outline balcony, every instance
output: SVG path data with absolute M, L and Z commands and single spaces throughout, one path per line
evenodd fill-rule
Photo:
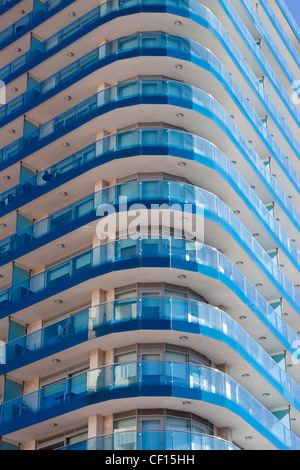
M 157 268 L 179 269 L 202 274 L 218 281 L 231 290 L 282 343 L 293 355 L 294 349 L 291 344 L 299 338 L 288 326 L 258 291 L 228 258 L 215 249 L 201 243 L 179 239 L 144 239 L 139 238 L 114 241 L 89 250 L 7 289 L 0 293 L 0 318 L 4 318 L 11 314 L 73 287 L 99 276 L 109 273 L 137 268 Z
M 1 435 L 11 433 L 21 428 L 33 425 L 45 420 L 85 407 L 87 411 L 89 406 L 106 402 L 112 400 L 123 400 L 130 397 L 147 397 L 155 402 L 158 397 L 175 397 L 188 398 L 196 403 L 200 400 L 229 410 L 248 423 L 266 439 L 280 450 L 300 450 L 300 439 L 286 427 L 269 411 L 245 389 L 229 376 L 213 369 L 193 364 L 169 362 L 133 362 L 117 365 L 105 366 L 49 386 L 1 405 L 0 430 Z
M 125 210 L 130 211 L 130 207 L 134 208 L 134 204 L 141 204 L 146 209 L 151 209 L 152 205 L 165 204 L 177 213 L 177 220 L 186 211 L 197 216 L 214 222 L 229 234 L 255 264 L 254 269 L 258 266 L 271 283 L 299 315 L 300 295 L 289 280 L 281 271 L 261 246 L 225 203 L 213 194 L 195 186 L 171 181 L 135 181 L 112 186 L 89 196 L 38 222 L 5 240 L 0 242 L 0 251 L 2 255 L 2 263 L 12 261 L 21 255 L 27 253 L 44 244 L 74 230 L 79 227 L 90 222 L 99 220 L 106 214 L 98 214 L 97 209 L 102 206 L 109 205 L 121 211 Z M 198 237 L 204 237 L 204 222 L 198 225 Z M 126 206 L 119 205 L 121 197 L 126 198 Z M 192 222 L 188 225 L 192 228 Z
M 48 0 L 37 8 L 33 10 L 28 14 L 9 27 L 5 29 L 0 32 L 0 50 L 4 48 L 9 44 L 25 34 L 48 19 L 70 4 L 74 2 L 74 0 Z M 1 13 L 1 4 L 0 6 L 0 15 Z
M 214 120 L 218 127 L 222 129 L 250 165 L 252 169 L 259 177 L 289 217 L 296 227 L 300 227 L 300 215 L 282 189 L 270 173 L 256 153 L 221 105 L 212 97 L 198 88 L 178 82 L 166 80 L 137 80 L 137 81 L 122 83 L 103 90 L 46 123 L 32 132 L 13 142 L 0 150 L 0 170 L 5 168 L 46 146 L 52 142 L 96 118 L 110 111 L 131 106 L 152 104 L 176 106 L 192 110 L 201 115 Z M 281 159 L 280 163 L 292 184 L 298 188 L 299 177 L 287 159 Z
M 197 451 L 200 450 L 240 450 L 237 446 L 230 442 L 213 436 L 193 433 L 175 430 L 161 431 L 135 431 L 119 432 L 109 435 L 100 436 L 61 448 L 56 450 L 89 450 L 103 450 L 108 451 L 113 450 L 117 451 L 156 450 L 174 450 L 178 451 L 193 450 Z
M 44 328 L 10 342 L 0 347 L 0 371 L 1 375 L 32 363 L 92 339 L 104 337 L 111 334 L 121 334 L 128 331 L 136 332 L 148 330 L 159 331 L 159 330 L 189 333 L 219 341 L 228 346 L 248 363 L 280 394 L 296 409 L 300 411 L 300 387 L 269 355 L 238 323 L 222 310 L 205 303 L 168 297 L 154 298 L 139 297 L 110 302 L 86 309 Z
M 244 201 L 276 243 L 295 266 L 299 270 L 300 254 L 294 244 L 290 241 L 280 225 L 274 219 L 263 204 L 237 170 L 220 150 L 211 143 L 195 135 L 167 129 L 139 129 L 111 135 L 94 143 L 30 178 L 11 189 L 6 191 L 0 195 L 0 216 L 8 213 L 35 199 L 91 169 L 111 161 L 138 155 L 169 155 L 195 161 L 202 165 L 212 168 L 230 184 L 240 198 Z M 14 252 L 13 256 L 18 257 L 15 251 L 27 245 L 20 241 L 22 233 L 29 243 L 34 237 L 34 228 L 15 235 L 0 242 L 0 251 L 3 256 L 0 261 L 1 265 L 9 261 L 9 256 Z

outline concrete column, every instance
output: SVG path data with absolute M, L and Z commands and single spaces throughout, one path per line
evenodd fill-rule
M 105 352 L 98 349 L 97 349 L 90 352 L 90 370 L 97 369 L 105 365 Z
M 97 414 L 88 417 L 88 439 L 96 437 L 104 434 L 104 417 Z
M 112 349 L 105 352 L 105 365 L 110 365 L 114 363 L 114 350 Z
M 97 306 L 102 303 L 105 303 L 107 300 L 107 295 L 106 291 L 100 289 L 96 289 L 92 291 L 92 300 L 91 305 L 92 307 Z
M 36 450 L 36 441 L 34 440 L 32 441 L 31 441 L 24 443 L 20 445 L 20 450 L 23 451 L 32 451 Z
M 104 417 L 104 434 L 112 434 L 113 432 L 113 415 L 111 414 Z
M 35 322 L 28 325 L 27 328 L 27 334 L 29 334 L 35 331 L 42 329 L 43 325 L 43 321 L 41 320 L 39 320 Z
M 229 375 L 229 366 L 226 364 L 218 364 L 220 365 L 216 365 L 216 368 L 220 371 L 224 373 Z
M 25 382 L 24 383 L 23 390 L 23 394 L 25 395 L 33 392 L 39 390 L 39 385 L 40 383 L 39 378 L 33 378 L 35 379 Z
M 230 442 L 232 442 L 232 430 L 228 427 L 218 428 L 218 437 L 219 437 Z

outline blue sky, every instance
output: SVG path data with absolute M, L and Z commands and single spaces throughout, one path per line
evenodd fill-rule
M 293 15 L 300 28 L 300 0 L 286 0 L 284 1 Z

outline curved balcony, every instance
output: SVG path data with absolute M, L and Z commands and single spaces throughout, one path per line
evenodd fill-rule
M 190 134 L 168 129 L 139 129 L 110 135 L 94 143 L 47 169 L 39 173 L 0 195 L 0 215 L 6 214 L 63 184 L 99 165 L 105 164 L 109 161 L 141 155 L 167 155 L 195 161 L 200 164 L 214 169 L 230 185 L 246 204 L 281 249 L 298 270 L 300 262 L 300 254 L 295 246 L 289 239 L 281 227 L 270 214 L 263 204 L 237 170 L 220 150 L 211 143 L 197 136 Z M 4 255 L 0 263 L 6 263 L 10 252 L 17 250 L 24 245 L 20 240 L 21 233 L 0 242 L 0 252 Z M 34 233 L 26 238 L 34 237 Z M 270 183 L 276 181 L 272 179 Z
M 114 207 L 119 211 L 130 211 L 131 206 L 135 211 L 135 204 L 142 204 L 143 209 L 150 209 L 156 205 L 167 204 L 168 208 L 177 211 L 180 217 L 182 213 L 187 212 L 211 221 L 217 224 L 231 236 L 254 262 L 278 291 L 295 310 L 300 316 L 300 294 L 261 246 L 225 203 L 213 194 L 195 186 L 171 181 L 134 181 L 103 189 L 79 201 L 17 233 L 0 243 L 0 249 L 3 255 L 0 265 L 12 261 L 21 255 L 29 252 L 83 225 L 101 218 L 106 214 L 103 209 L 101 216 L 96 210 L 106 204 Z M 126 198 L 126 204 L 120 204 L 120 197 Z M 198 237 L 205 237 L 203 233 L 198 233 Z M 204 221 L 201 228 L 204 233 Z
M 141 297 L 109 302 L 84 310 L 72 316 L 62 320 L 10 342 L 0 347 L 0 373 L 4 374 L 42 359 L 92 339 L 104 337 L 111 334 L 121 334 L 128 331 L 143 331 L 152 330 L 177 331 L 202 336 L 219 341 L 231 348 L 233 352 L 241 357 L 249 364 L 296 409 L 300 411 L 300 387 L 269 355 L 236 321 L 223 311 L 203 302 L 164 297 L 158 298 L 145 298 Z
M 279 65 L 282 71 L 290 82 L 291 86 L 297 78 L 292 71 L 288 63 L 283 56 L 283 55 L 265 26 L 253 8 L 249 0 L 240 0 L 247 13 L 251 19 L 251 21 L 256 29 L 258 30 L 262 38 L 263 39 Z M 300 58 L 295 54 L 292 53 L 292 56 L 297 63 L 299 68 L 300 63 L 296 60 Z
M 298 25 L 295 19 L 292 15 L 284 0 L 275 0 L 278 6 L 282 13 L 285 17 L 290 26 L 298 40 L 299 42 L 300 40 L 300 30 Z
M 93 278 L 109 273 L 137 268 L 169 268 L 186 270 L 204 275 L 219 281 L 232 291 L 282 343 L 293 355 L 294 349 L 291 344 L 299 338 L 278 315 L 264 298 L 226 256 L 211 247 L 195 242 L 178 239 L 138 239 L 121 240 L 105 244 L 87 251 L 28 279 L 21 283 L 0 292 L 0 318 L 4 318 L 11 314 Z
M 0 14 L 2 14 L 4 13 L 11 8 L 20 2 L 22 0 L 0 0 Z
M 64 447 L 56 450 L 82 450 L 80 451 L 103 450 L 108 451 L 113 450 L 117 451 L 160 450 L 192 450 L 223 450 L 240 450 L 237 446 L 230 442 L 214 436 L 174 430 L 160 430 L 158 431 L 135 431 L 119 432 L 112 434 L 99 436 Z
M 204 6 L 193 0 L 130 0 L 128 4 L 124 0 L 118 5 L 115 0 L 111 0 L 86 15 L 58 33 L 7 66 L 0 70 L 0 76 L 7 82 L 11 80 L 9 74 L 21 67 L 20 74 L 28 61 L 27 69 L 36 65 L 36 61 L 41 62 L 46 59 L 54 46 L 54 53 L 57 52 L 58 44 L 62 48 L 69 35 L 76 34 L 81 30 L 81 35 L 86 33 L 85 29 L 95 23 L 94 27 L 99 26 L 97 19 L 103 15 L 107 16 L 108 12 L 117 11 L 129 8 L 129 15 L 133 6 L 144 5 L 153 8 L 158 4 L 168 7 L 168 13 L 172 13 L 172 7 L 183 8 L 183 12 L 187 9 L 192 12 L 191 18 L 203 26 L 209 29 L 220 42 L 236 65 L 272 119 L 295 153 L 299 154 L 300 146 L 297 140 L 264 90 L 260 85 L 254 73 L 236 47 L 230 40 L 227 33 L 214 15 Z M 32 91 L 12 101 L 7 107 L 11 112 L 5 111 L 6 115 L 2 117 L 7 122 L 12 118 L 8 117 L 12 111 L 15 116 L 19 106 L 25 104 L 27 109 L 31 109 L 33 105 L 28 103 L 34 98 L 35 103 L 39 103 L 41 99 L 41 91 L 44 86 L 50 97 L 49 89 L 56 85 L 56 79 L 54 75 L 43 82 Z M 273 150 L 280 153 L 280 149 L 270 136 L 268 136 Z M 61 72 L 71 81 L 70 69 L 75 63 Z M 250 115 L 253 114 L 252 108 L 245 99 L 244 105 L 250 110 Z M 295 112 L 297 111 L 294 105 L 288 101 L 289 107 Z M 281 84 L 282 89 L 276 90 L 281 94 L 286 92 Z M 261 127 L 261 122 L 257 119 L 256 126 Z M 84 71 L 80 67 L 80 72 L 84 77 Z M 300 123 L 300 115 L 296 121 Z M 108 21 L 112 20 L 108 14 Z M 227 90 L 231 90 L 231 83 Z M 268 134 L 265 128 L 263 133 Z M 60 86 L 63 80 L 59 80 Z M 219 28 L 215 27 L 218 22 Z M 216 60 L 214 57 L 213 66 Z M 93 58 L 95 62 L 95 52 Z M 30 64 L 32 59 L 34 63 Z M 276 77 L 274 73 L 271 75 Z
M 300 216 L 291 202 L 284 204 L 288 198 L 269 172 L 259 157 L 221 105 L 212 97 L 198 88 L 175 81 L 152 79 L 154 80 L 139 80 L 118 84 L 103 90 L 53 119 L 27 135 L 13 142 L 0 150 L 0 169 L 5 168 L 56 140 L 60 137 L 72 131 L 103 114 L 116 109 L 143 104 L 177 106 L 191 110 L 210 119 L 224 132 L 228 135 L 232 142 L 250 165 L 254 171 L 287 214 L 296 227 L 300 227 Z M 290 181 L 299 190 L 299 176 L 290 164 L 285 163 L 285 172 L 289 174 Z M 269 180 L 274 180 L 273 185 L 269 184 Z M 278 189 L 275 193 L 273 189 L 274 185 Z
M 250 425 L 272 444 L 280 450 L 300 450 L 300 439 L 286 427 L 268 410 L 245 389 L 229 376 L 219 371 L 210 368 L 192 364 L 169 362 L 134 362 L 117 365 L 107 366 L 87 372 L 8 402 L 1 405 L 0 434 L 4 435 L 20 429 L 75 410 L 81 408 L 113 400 L 119 400 L 135 397 L 149 397 L 155 404 L 160 397 L 187 398 L 196 402 L 200 400 L 229 410 Z
M 190 62 L 210 72 L 218 80 L 235 103 L 240 109 L 278 164 L 285 167 L 286 159 L 279 147 L 263 124 L 260 119 L 221 62 L 208 49 L 194 41 L 174 35 L 159 33 L 140 33 L 116 39 L 106 43 L 85 55 L 81 58 L 40 83 L 4 106 L 0 110 L 0 122 L 5 124 L 50 98 L 67 87 L 97 70 L 114 62 L 134 57 L 147 56 L 164 56 L 173 57 Z M 296 138 L 279 115 L 268 109 L 279 130 L 295 153 L 300 152 L 300 147 Z M 261 100 L 262 94 L 261 87 L 255 76 L 255 80 L 249 82 L 254 91 Z
M 266 59 L 259 48 L 257 46 L 253 38 L 247 29 L 245 25 L 241 22 L 239 17 L 237 16 L 236 12 L 231 3 L 230 0 L 218 0 L 224 10 L 239 33 L 243 39 L 246 45 L 257 60 L 265 76 L 267 77 L 285 105 L 291 115 L 299 125 L 300 120 L 300 116 L 299 112 L 295 106 L 292 102 L 291 98 L 288 94 L 284 87 Z
M 38 7 L 33 10 L 22 18 L 7 28 L 0 32 L 0 50 L 4 48 L 8 45 L 28 32 L 32 31 L 32 29 L 41 24 L 48 19 L 63 9 L 67 6 L 76 0 L 48 0 Z M 0 14 L 1 12 L 1 6 L 0 8 Z
M 267 0 L 259 0 L 260 5 L 261 5 L 268 17 L 270 21 L 276 30 L 279 36 L 282 40 L 293 58 L 298 66 L 300 68 L 300 56 L 298 52 L 286 32 L 282 25 L 277 16 L 274 12 Z

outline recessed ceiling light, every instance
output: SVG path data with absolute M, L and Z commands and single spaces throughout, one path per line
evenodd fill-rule
M 19 12 L 21 14 L 25 14 L 25 10 L 24 9 L 20 9 Z
M 57 304 L 61 304 L 64 302 L 60 299 L 56 299 L 55 302 Z
M 188 341 L 188 337 L 186 336 L 180 336 L 180 340 L 186 341 L 187 339 Z
M 245 439 L 247 440 L 251 440 L 254 438 L 251 436 L 246 436 Z
M 249 186 L 252 188 L 250 189 L 255 189 L 255 186 L 253 185 Z
M 179 274 L 178 279 L 186 279 L 186 276 L 184 275 L 180 275 Z
M 261 283 L 257 283 L 256 282 L 255 287 L 262 287 L 262 284 Z
M 230 115 L 230 118 L 234 119 L 236 117 L 234 115 Z
M 182 117 L 183 119 L 184 115 L 183 113 L 178 113 L 177 112 L 176 117 L 181 119 Z
M 267 397 L 271 396 L 270 395 L 270 393 L 266 392 L 262 394 L 262 396 Z
M 17 52 L 21 52 L 22 49 L 18 47 L 16 47 L 15 50 Z
M 65 147 L 69 147 L 70 146 L 69 142 L 64 142 L 61 144 Z
M 60 195 L 65 197 L 66 195 L 67 197 L 68 193 L 63 191 L 59 193 L 61 194 Z
M 16 132 L 15 129 L 9 129 L 9 133 L 14 134 Z
M 59 425 L 56 423 L 49 423 L 49 426 L 52 427 L 56 427 Z
M 72 52 L 67 52 L 67 56 L 69 57 L 73 57 L 74 55 L 74 53 Z
M 283 313 L 284 316 L 288 316 L 288 313 L 287 312 L 283 312 Z
M 236 210 L 235 209 L 234 214 L 239 215 L 240 213 L 240 211 L 239 210 Z
M 69 11 L 69 16 L 73 17 L 76 16 L 76 13 L 72 11 L 70 13 Z
M 14 87 L 10 89 L 14 92 L 17 92 L 18 90 L 18 88 Z
M 179 161 L 178 166 L 183 167 L 187 166 L 186 165 L 186 163 L 184 162 L 180 162 Z
M 236 261 L 236 265 L 243 265 L 243 262 L 242 261 L 238 261 L 237 263 Z
M 299 288 L 300 286 L 299 284 L 295 284 L 294 286 L 295 288 Z
M 9 180 L 12 178 L 8 175 L 4 175 L 3 178 L 5 180 Z
M 259 237 L 259 233 L 254 233 L 253 236 L 254 237 L 256 238 Z
M 68 101 L 72 99 L 72 97 L 68 95 L 63 98 Z
M 3 223 L 1 223 L 0 226 L 2 228 L 6 228 L 7 226 L 7 224 Z
M 241 375 L 243 376 L 241 377 L 246 378 L 250 377 L 250 375 L 246 373 L 244 374 Z
M 248 143 L 251 144 L 252 144 L 252 140 L 248 140 Z
M 245 320 L 247 317 L 243 315 L 241 316 L 239 316 L 240 321 L 241 320 Z
M 60 363 L 61 362 L 60 359 L 56 358 L 52 359 L 52 362 L 55 363 Z
M 284 264 L 279 264 L 278 266 L 281 268 L 285 267 L 284 266 Z
M 292 364 L 287 364 L 287 367 L 291 368 L 292 366 Z
M 63 244 L 58 244 L 57 247 L 59 248 L 63 248 L 66 246 Z
M 237 162 L 234 160 L 233 160 L 230 162 L 234 165 L 236 165 Z
M 180 64 L 176 64 L 175 67 L 177 70 L 180 70 L 184 67 Z
M 189 405 L 192 403 L 189 401 L 183 401 L 182 404 L 185 405 Z
M 263 341 L 267 339 L 266 338 L 265 336 L 261 336 L 260 338 L 259 336 L 259 340 Z
M 175 23 L 176 26 L 181 26 L 182 24 L 183 23 L 179 20 L 176 20 Z

